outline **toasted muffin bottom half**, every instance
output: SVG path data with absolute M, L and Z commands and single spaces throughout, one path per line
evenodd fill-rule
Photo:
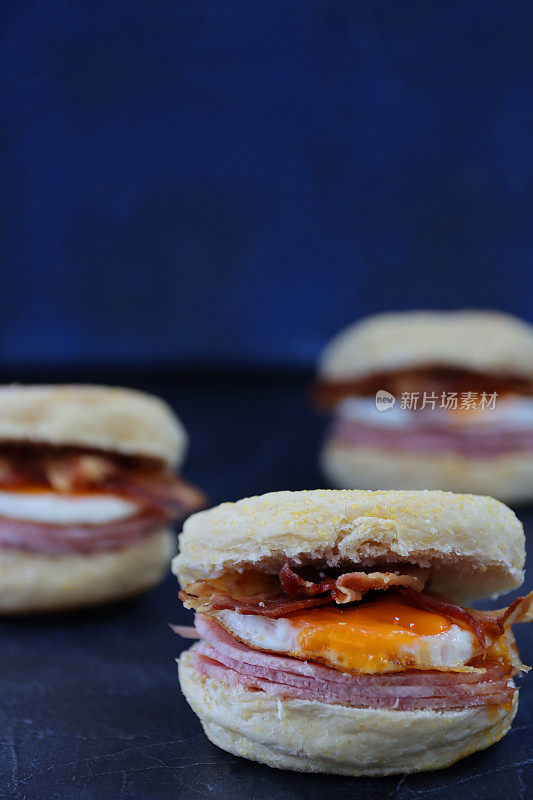
M 495 497 L 505 502 L 514 503 L 528 502 L 533 499 L 533 453 L 516 453 L 487 458 L 472 458 L 453 453 L 424 453 L 387 451 L 375 448 L 351 446 L 327 439 L 321 454 L 321 465 L 323 473 L 331 484 L 337 488 L 386 489 L 441 489 L 446 491 L 467 492 Z
M 192 657 L 192 649 L 181 654 L 178 668 L 181 687 L 190 706 L 199 717 L 206 735 L 217 746 L 231 753 L 278 768 L 307 772 L 318 772 L 355 776 L 376 776 L 432 770 L 446 767 L 464 757 L 493 744 L 503 737 L 510 728 L 517 710 L 517 693 L 512 704 L 471 708 L 455 711 L 362 709 L 299 699 L 280 699 L 262 691 L 229 686 L 213 678 L 201 675 L 194 667 Z
M 69 610 L 84 606 L 96 605 L 138 594 L 158 583 L 165 574 L 176 549 L 175 535 L 165 527 L 131 545 L 119 549 L 85 554 L 50 555 L 13 549 L 0 549 L 0 613 L 11 614 Z

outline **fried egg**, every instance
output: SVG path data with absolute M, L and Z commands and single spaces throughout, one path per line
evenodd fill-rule
M 278 619 L 226 610 L 213 613 L 218 622 L 236 638 L 253 648 L 318 662 L 337 669 L 373 673 L 400 671 L 408 669 L 461 669 L 479 652 L 480 648 L 472 632 L 450 621 L 447 617 L 431 611 L 413 607 L 396 595 L 385 595 L 377 599 L 349 609 L 325 606 L 307 611 L 294 613 Z
M 422 409 L 413 411 L 397 406 L 388 408 L 386 412 L 376 409 L 375 398 L 347 397 L 338 404 L 337 415 L 342 419 L 381 428 L 403 430 L 413 430 L 429 425 L 445 429 L 450 428 L 466 428 L 505 431 L 531 431 L 533 427 L 533 400 L 528 397 L 507 397 L 499 399 L 494 407 L 483 409 L 478 407 L 465 409 L 460 406 L 453 411 L 439 407 Z
M 77 493 L 69 495 L 46 490 L 20 490 L 18 491 L 0 491 L 0 515 L 12 519 L 53 524 L 101 524 L 113 522 L 129 517 L 137 512 L 139 505 L 127 499 L 108 493 Z

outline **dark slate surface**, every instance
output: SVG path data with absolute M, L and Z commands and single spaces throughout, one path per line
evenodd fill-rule
M 532 792 L 533 684 L 525 678 L 519 714 L 511 733 L 499 744 L 439 773 L 381 779 L 352 779 L 281 772 L 229 755 L 209 743 L 178 689 L 174 661 L 183 643 L 165 626 L 168 621 L 185 621 L 188 615 L 178 607 L 175 580 L 170 576 L 159 588 L 142 598 L 99 610 L 39 619 L 3 621 L 0 626 L 0 746 L 1 760 L 0 797 L 33 800 L 75 798 L 79 800 L 197 798 L 272 800 L 326 797 L 365 799 L 392 797 L 401 800 L 424 797 L 441 800 L 463 796 L 476 800 L 525 800 Z M 124 380 L 165 395 L 181 415 L 191 433 L 191 449 L 185 473 L 210 492 L 213 503 L 273 489 L 318 487 L 323 484 L 315 466 L 315 451 L 325 423 L 305 403 L 306 377 L 273 376 L 220 378 Z M 516 631 L 524 660 L 533 662 L 533 632 L 523 626 Z M 521 509 L 519 513 L 533 535 L 533 512 Z

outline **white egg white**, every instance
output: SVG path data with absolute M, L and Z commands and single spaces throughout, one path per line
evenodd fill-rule
M 391 665 L 394 661 L 395 668 L 404 661 L 407 666 L 423 669 L 450 669 L 463 667 L 477 652 L 476 640 L 471 632 L 451 623 L 449 628 L 439 634 L 414 637 L 411 643 L 398 643 L 395 651 L 391 653 Z M 263 616 L 248 614 L 244 615 L 232 610 L 223 610 L 213 614 L 223 627 L 239 640 L 254 648 L 301 658 L 310 657 L 298 642 L 298 628 L 287 619 L 273 619 Z M 339 665 L 333 648 L 327 660 L 334 666 Z
M 440 397 L 435 404 L 435 408 L 428 407 L 414 411 L 403 408 L 397 402 L 394 407 L 381 411 L 377 410 L 374 398 L 347 397 L 337 405 L 337 415 L 341 419 L 386 429 L 413 430 L 430 425 L 445 429 L 484 429 L 492 431 L 522 431 L 527 432 L 533 430 L 533 399 L 516 397 L 496 399 L 494 406 L 478 412 L 458 414 L 440 407 Z M 460 409 L 460 400 L 457 405 Z
M 136 513 L 138 505 L 134 502 L 116 495 L 101 493 L 66 495 L 51 491 L 0 491 L 0 515 L 13 519 L 54 524 L 101 524 L 113 522 L 126 518 Z

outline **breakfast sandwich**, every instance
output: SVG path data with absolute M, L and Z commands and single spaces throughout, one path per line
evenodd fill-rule
M 318 403 L 334 412 L 334 421 L 321 453 L 322 468 L 331 485 L 341 488 L 390 488 L 439 489 L 487 494 L 508 502 L 521 502 L 533 499 L 533 326 L 507 315 L 484 311 L 388 313 L 367 318 L 345 329 L 328 345 L 320 360 L 315 395 Z
M 0 613 L 17 613 L 65 609 L 112 600 L 138 593 L 157 583 L 166 573 L 176 549 L 172 523 L 204 505 L 204 496 L 173 473 L 184 458 L 187 437 L 181 424 L 163 400 L 134 390 L 96 386 L 10 386 L 0 387 Z
M 173 569 L 183 588 L 179 595 L 185 606 L 196 611 L 194 627 L 175 626 L 179 635 L 199 640 L 179 657 L 179 678 L 183 692 L 211 741 L 226 751 L 279 768 L 360 776 L 435 770 L 496 742 L 508 732 L 518 707 L 517 675 L 528 668 L 520 662 L 511 625 L 532 619 L 533 593 L 495 611 L 476 611 L 465 603 L 506 592 L 522 584 L 525 554 L 523 528 L 510 508 L 491 498 L 434 491 L 317 490 L 276 492 L 223 505 L 193 515 L 185 524 Z

